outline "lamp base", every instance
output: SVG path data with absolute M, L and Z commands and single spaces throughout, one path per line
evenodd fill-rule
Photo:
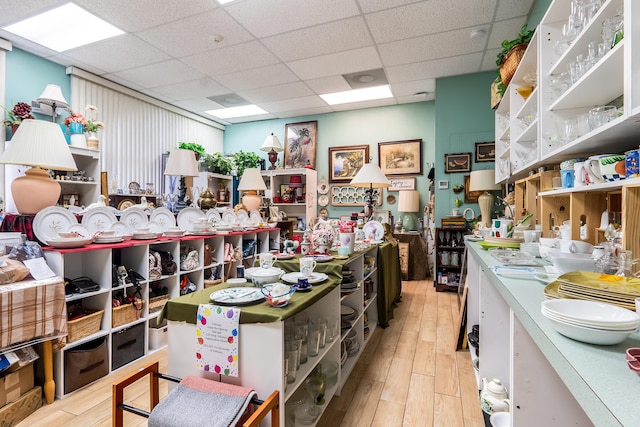
M 402 221 L 402 228 L 406 231 L 418 231 L 419 226 L 416 218 L 414 214 L 412 213 L 405 213 L 405 214 Z
M 267 169 L 271 170 L 275 170 L 276 168 L 275 164 L 278 160 L 278 153 L 274 150 L 273 149 L 268 152 L 268 159 L 271 164 L 269 168 Z
M 491 211 L 494 201 L 494 197 L 490 192 L 485 192 L 478 196 L 478 203 L 481 213 L 482 223 L 484 223 L 486 228 L 491 228 L 492 224 L 491 217 Z
M 59 199 L 61 192 L 61 187 L 59 183 L 52 179 L 47 171 L 38 167 L 34 167 L 27 170 L 24 175 L 13 180 L 11 187 L 12 195 L 17 209 L 20 214 L 35 214 L 47 207 L 56 205 Z
M 262 202 L 262 197 L 256 194 L 252 194 L 249 192 L 242 197 L 242 203 L 245 207 L 248 212 L 259 209 Z

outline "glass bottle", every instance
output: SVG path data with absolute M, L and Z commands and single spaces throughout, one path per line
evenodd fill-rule
M 633 272 L 633 267 L 639 260 L 632 260 L 632 251 L 628 250 L 624 250 L 620 252 L 619 259 L 619 266 L 618 270 L 615 274 L 616 276 L 629 277 L 635 277 L 635 274 Z

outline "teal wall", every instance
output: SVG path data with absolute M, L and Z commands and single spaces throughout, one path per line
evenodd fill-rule
M 551 4 L 552 0 L 536 0 L 532 7 L 527 20 L 528 28 L 535 28 L 540 22 L 548 9 L 550 4 Z
M 309 116 L 227 125 L 224 137 L 224 149 L 226 153 L 233 153 L 240 150 L 257 152 L 266 159 L 266 153 L 261 153 L 259 149 L 267 135 L 273 132 L 284 145 L 284 129 L 287 123 L 292 123 L 317 120 L 318 124 L 316 159 L 318 180 L 329 180 L 328 162 L 328 147 L 369 144 L 372 161 L 378 163 L 378 142 L 397 141 L 412 139 L 423 139 L 423 174 L 417 177 L 417 188 L 421 193 L 421 206 L 428 204 L 428 186 L 427 173 L 435 158 L 435 106 L 433 101 L 423 102 Z M 356 211 L 353 207 L 335 207 L 328 205 L 330 217 L 338 217 Z M 389 210 L 397 219 L 397 202 L 393 204 L 386 203 L 386 198 L 389 193 L 384 191 L 384 204 L 379 208 Z M 282 164 L 283 153 L 279 153 L 279 159 Z
M 453 200 L 457 197 L 463 198 L 464 194 L 456 195 L 451 191 L 455 184 L 463 184 L 465 175 L 470 173 L 444 173 L 444 155 L 448 153 L 471 153 L 472 164 L 471 170 L 494 169 L 494 162 L 475 163 L 475 142 L 494 141 L 494 112 L 490 106 L 490 86 L 496 76 L 495 70 L 481 73 L 438 79 L 436 83 L 436 138 L 435 211 L 436 225 L 439 225 L 441 217 L 450 215 L 453 208 Z M 448 189 L 438 190 L 438 182 L 444 180 L 448 181 Z M 479 215 L 478 204 L 462 205 L 461 210 L 470 207 Z

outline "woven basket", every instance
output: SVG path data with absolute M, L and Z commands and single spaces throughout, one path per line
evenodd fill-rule
M 515 73 L 516 70 L 527 48 L 528 44 L 526 43 L 522 43 L 513 47 L 507 54 L 504 58 L 502 63 L 500 66 L 500 74 L 502 81 L 505 86 L 508 86 Z
M 98 310 L 84 309 L 83 312 L 85 316 L 79 319 L 67 321 L 68 334 L 67 337 L 67 343 L 74 342 L 96 333 L 100 330 L 102 318 L 105 310 Z
M 218 284 L 222 283 L 222 279 L 217 279 L 213 280 L 204 280 L 204 288 L 206 288 L 214 286 Z
M 149 313 L 160 311 L 164 306 L 168 300 L 168 295 L 163 295 L 155 297 L 149 299 Z
M 144 301 L 140 300 L 140 305 L 141 309 L 137 310 L 130 302 L 121 306 L 112 308 L 112 327 L 118 327 L 135 321 L 139 319 L 141 314 Z

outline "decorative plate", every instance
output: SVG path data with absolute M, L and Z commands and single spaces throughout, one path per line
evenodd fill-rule
M 70 227 L 68 231 L 76 233 L 79 236 L 87 238 L 93 237 L 92 234 L 86 228 L 79 224 L 75 224 Z
M 227 288 L 218 290 L 210 294 L 210 298 L 211 302 L 222 305 L 229 305 L 236 306 L 256 304 L 262 302 L 265 298 L 260 288 L 236 287 L 234 288 Z
M 77 224 L 78 222 L 74 214 L 67 209 L 61 207 L 53 206 L 44 209 L 37 213 L 34 219 L 32 226 L 34 233 L 39 240 L 44 243 L 57 237 L 59 232 L 68 232 L 71 226 Z
M 163 234 L 164 230 L 158 222 L 154 221 L 148 221 L 147 226 L 151 232 L 152 233 L 157 234 L 155 235 Z
M 221 222 L 222 220 L 220 213 L 215 208 L 213 209 L 209 209 L 206 214 L 206 217 L 210 219 L 208 220 L 211 222 L 215 225 Z
M 318 197 L 318 204 L 323 207 L 327 206 L 329 203 L 329 199 L 327 195 L 325 194 L 324 194 Z
M 396 202 L 396 196 L 392 194 L 389 194 L 386 199 L 387 203 L 391 204 L 395 204 Z
M 244 210 L 239 210 L 236 214 L 236 223 L 243 227 L 247 226 L 248 220 L 249 222 L 249 217 L 248 213 Z
M 119 243 L 124 241 L 123 237 L 121 236 L 116 236 L 114 237 L 105 237 L 101 238 L 99 237 L 94 240 L 94 243 L 104 244 Z
M 262 221 L 262 217 L 259 211 L 257 210 L 252 210 L 249 214 L 249 218 L 251 222 L 255 225 L 257 225 L 261 223 Z
M 199 218 L 206 217 L 204 213 L 199 209 L 194 207 L 186 207 L 179 212 L 177 216 L 177 223 L 180 229 L 187 231 L 194 231 L 193 221 Z
M 298 283 L 298 279 L 304 277 L 301 272 L 290 272 L 292 273 L 287 273 L 282 276 L 281 279 L 289 283 L 295 284 Z M 311 276 L 307 277 L 310 284 L 315 284 L 320 283 L 328 279 L 328 276 L 324 273 L 312 272 Z
M 64 249 L 69 248 L 76 248 L 84 246 L 91 243 L 94 240 L 91 238 L 78 237 L 74 238 L 54 238 L 46 242 L 50 246 L 56 248 Z
M 97 207 L 91 209 L 84 214 L 81 222 L 84 227 L 92 234 L 98 231 L 110 230 L 112 225 L 118 220 L 111 210 L 104 207 Z
M 128 186 L 128 189 L 131 194 L 137 194 L 140 192 L 141 188 L 139 183 L 135 182 L 130 182 Z
M 131 233 L 127 225 L 120 221 L 118 221 L 111 225 L 111 230 L 116 231 L 117 235 L 121 236 L 130 235 Z
M 318 254 L 308 254 L 307 257 L 311 257 L 315 259 L 317 263 L 318 262 L 320 263 L 323 262 L 328 262 L 334 259 L 334 257 L 330 255 Z
M 117 209 L 121 211 L 123 211 L 130 207 L 135 205 L 135 201 L 134 201 L 130 199 L 124 199 L 118 204 Z
M 286 253 L 276 253 L 278 254 L 274 254 L 274 257 L 279 260 L 289 260 L 294 258 L 295 256 L 294 254 Z
M 329 213 L 328 209 L 325 207 L 321 207 L 323 208 L 319 209 L 318 213 L 320 217 L 328 217 Z
M 136 206 L 133 206 L 126 209 L 122 214 L 120 220 L 122 222 L 129 228 L 130 232 L 133 232 L 138 229 L 143 228 L 147 226 L 149 220 L 147 214 L 140 208 Z
M 154 221 L 160 225 L 162 232 L 166 231 L 170 227 L 176 226 L 176 220 L 173 214 L 168 208 L 164 207 L 160 207 L 153 210 L 149 218 L 150 221 Z
M 150 240 L 158 238 L 156 233 L 133 233 L 133 239 L 138 240 Z
M 319 194 L 323 195 L 328 193 L 329 189 L 329 185 L 326 181 L 322 181 L 318 183 L 318 185 L 317 190 Z
M 373 220 L 368 222 L 364 225 L 363 230 L 365 234 L 365 238 L 376 241 L 380 241 L 384 239 L 384 228 L 380 222 Z
M 236 214 L 231 209 L 227 209 L 222 215 L 222 220 L 226 225 L 230 226 L 235 224 L 236 222 Z

